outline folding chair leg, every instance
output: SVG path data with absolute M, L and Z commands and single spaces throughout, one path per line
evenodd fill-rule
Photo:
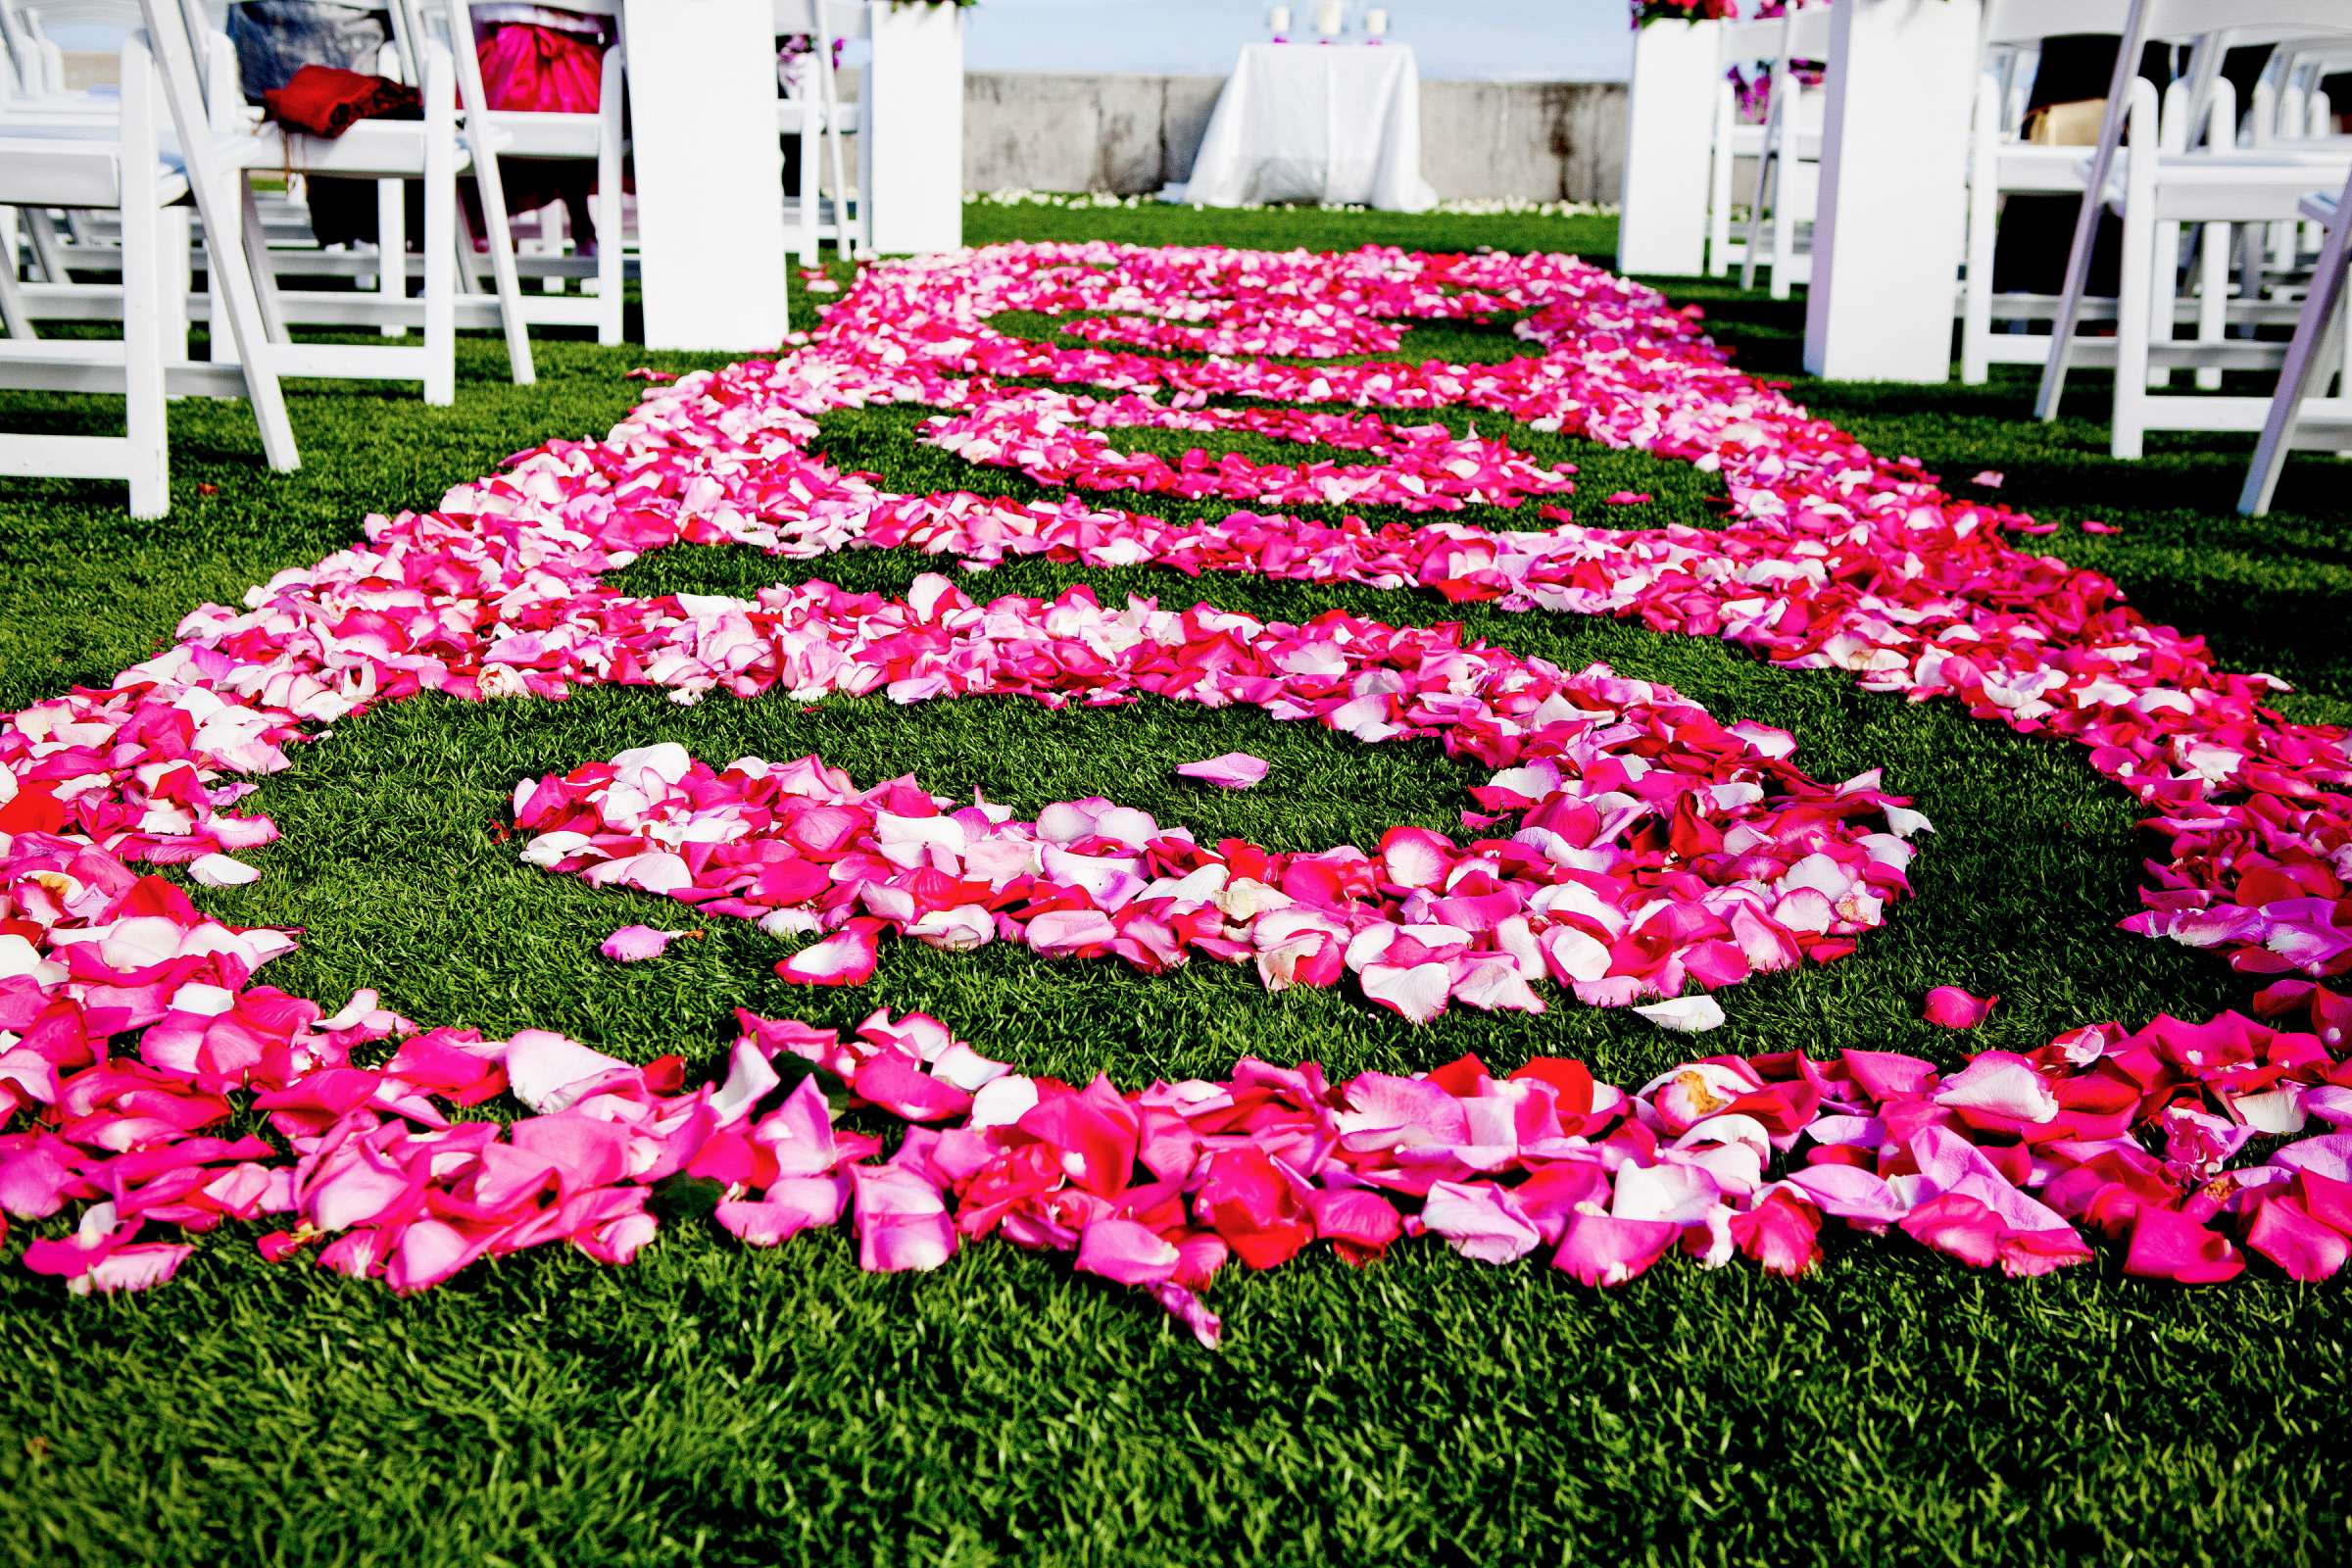
M 535 372 L 527 326 L 522 314 L 517 268 L 502 194 L 495 202 L 484 199 L 491 262 L 502 325 L 507 343 L 512 379 L 515 385 L 527 386 L 535 383 Z
M 204 269 L 208 313 L 209 359 L 215 365 L 234 365 L 241 362 L 232 312 L 227 306 L 219 257 L 229 252 L 244 257 L 242 209 L 225 185 L 214 195 L 208 211 L 220 214 L 224 226 L 217 230 L 209 216 L 203 220 L 201 239 L 195 242 L 202 254 L 195 259 Z M 200 214 L 208 210 L 200 205 Z
M 2226 340 L 2230 286 L 2229 262 L 2232 225 L 2226 223 L 2207 223 L 2201 226 L 2198 268 L 2199 287 L 2197 340 L 2202 344 L 2218 344 Z M 2219 391 L 2223 384 L 2223 369 L 2218 366 L 2198 368 L 2194 373 L 2194 385 L 2202 391 Z
M 2176 339 L 2175 320 L 2182 272 L 2181 258 L 2181 224 L 2175 222 L 2157 224 L 2151 252 L 2153 266 L 2149 303 L 2149 335 L 2151 343 L 2170 343 Z M 2171 368 L 2150 367 L 2144 383 L 2151 388 L 2164 388 L 2173 384 Z
M 1730 205 L 1734 158 L 1730 146 L 1736 121 L 1729 108 L 1729 89 L 1719 91 L 1709 162 L 1709 188 L 1707 221 L 1707 275 L 1718 277 L 1729 275 Z
M 833 185 L 833 222 L 837 259 L 851 261 L 861 251 L 870 248 L 870 229 L 865 228 L 864 192 L 870 188 L 868 154 L 872 137 L 860 135 L 859 231 L 852 230 L 850 189 L 846 176 L 842 124 L 845 115 L 831 54 L 823 42 L 829 34 L 826 0 L 818 0 L 814 8 L 818 24 L 816 44 L 809 57 L 814 65 L 817 99 L 823 114 L 823 136 L 828 155 Z
M 2352 349 L 2352 331 L 2347 331 L 2343 312 L 2348 272 L 2352 270 L 2352 183 L 2347 184 L 2344 200 L 2331 226 L 2304 303 L 2281 374 L 2237 508 L 2242 514 L 2267 515 L 2299 419 L 2301 408 L 2319 366 L 2333 358 L 2331 336 L 2341 333 L 2347 349 Z M 2344 392 L 2352 395 L 2352 365 L 2348 365 Z
M 455 236 L 453 241 L 455 266 L 453 274 L 455 289 L 460 294 L 472 295 L 481 293 L 483 284 L 482 269 L 487 245 L 485 233 L 475 227 L 471 211 L 461 201 L 455 216 Z
M 206 234 L 208 286 L 213 300 L 212 334 L 218 351 L 226 318 L 227 338 L 245 368 L 244 378 L 269 464 L 276 471 L 294 471 L 300 459 L 275 370 L 276 362 L 260 305 L 258 284 L 246 259 L 249 242 L 261 225 L 241 176 L 231 173 L 207 181 L 201 172 L 216 168 L 210 127 L 185 36 L 167 27 L 159 36 L 164 91 L 177 138 L 192 176 L 191 188 Z
M 859 136 L 856 248 L 858 254 L 875 255 L 875 220 L 871 193 L 874 188 L 873 136 L 861 121 Z M 861 117 L 871 112 L 861 108 Z
M 1792 298 L 1794 279 L 1796 205 L 1790 198 L 1790 189 L 1796 182 L 1791 176 L 1791 169 L 1785 158 L 1777 161 L 1773 217 L 1773 253 L 1770 296 L 1778 301 Z
M 0 233 L 0 242 L 8 245 L 5 255 L 0 255 L 0 327 L 11 339 L 31 340 L 38 336 L 26 312 L 16 276 L 16 253 L 13 234 Z
M 552 203 L 539 211 L 539 236 L 534 244 L 540 254 L 555 256 L 566 254 L 575 248 L 575 236 L 571 235 L 567 210 L 561 201 Z M 564 294 L 569 290 L 569 280 L 562 275 L 550 274 L 540 280 L 540 292 L 547 294 Z
M 596 211 L 597 281 L 599 290 L 598 342 L 605 346 L 616 346 L 623 341 L 625 298 L 624 268 L 625 258 L 620 149 L 616 135 L 609 137 L 600 153 Z
M 2111 456 L 2132 461 L 2142 457 L 2144 409 L 2148 391 L 2152 302 L 2156 295 L 2155 225 L 2144 219 L 2145 205 L 2138 205 L 2126 213 L 2118 306 L 2117 356 L 2111 436 Z
M 287 343 L 290 339 L 278 293 L 265 226 L 249 179 L 240 172 L 231 171 L 227 177 L 236 182 L 237 204 L 241 217 L 238 230 L 252 281 L 262 328 L 270 343 Z
M 622 149 L 625 60 L 619 48 L 608 50 L 601 63 L 599 115 L 600 124 L 595 217 L 598 248 L 597 281 L 600 292 L 598 342 L 614 347 L 623 341 L 625 298 L 625 250 Z
M 2081 320 L 2099 214 L 2104 209 L 2106 188 L 2128 114 L 2134 150 L 2152 148 L 2155 109 L 2153 94 L 2136 78 L 2136 47 L 2120 49 L 2112 76 L 2100 141 L 2094 153 L 2070 248 L 2065 288 L 2035 404 L 2035 418 L 2047 422 L 2057 417 L 2071 362 L 2073 340 Z M 2147 165 L 2149 154 L 2135 151 L 2133 167 Z
M 837 258 L 844 261 L 853 260 L 858 252 L 851 227 L 849 188 L 845 172 L 844 135 L 839 124 L 839 110 L 837 101 L 828 110 L 824 135 L 829 154 L 834 194 L 832 211 Z
M 26 209 L 24 213 L 27 240 L 35 262 L 46 281 L 60 284 L 71 281 L 62 246 L 57 237 L 54 222 L 47 212 L 36 209 Z
M 1984 385 L 1989 380 L 1992 278 L 1997 237 L 1996 229 L 1998 195 L 1989 158 L 1981 159 L 1971 181 L 1968 210 L 1962 318 L 1962 382 L 1969 385 Z
M 431 67 L 427 71 L 428 122 L 423 165 L 423 280 L 424 319 L 422 337 L 426 368 L 423 379 L 423 400 L 428 406 L 445 407 L 454 403 L 455 295 L 458 270 L 454 129 L 447 104 L 450 86 L 444 66 L 436 97 Z
M 472 172 L 483 214 L 492 274 L 514 385 L 531 385 L 536 380 L 526 325 L 522 314 L 518 275 L 500 169 L 485 125 L 469 118 L 467 130 Z M 447 205 L 455 206 L 456 85 L 450 57 L 436 49 L 428 59 L 424 74 L 427 122 L 428 204 L 446 188 Z M 436 153 L 448 167 L 447 178 L 437 179 L 429 171 Z M 436 367 L 449 356 L 436 354 Z
M 1768 129 L 1768 139 L 1757 169 L 1746 221 L 1740 276 L 1742 290 L 1753 289 L 1758 257 L 1763 249 L 1763 216 L 1768 200 L 1776 200 L 1775 175 L 1777 165 L 1777 135 Z
M 378 290 L 385 301 L 405 301 L 408 293 L 406 181 L 395 179 L 377 180 L 377 227 Z M 405 324 L 395 320 L 380 325 L 378 334 L 387 338 L 403 338 L 408 333 Z
M 820 259 L 818 205 L 821 186 L 819 158 L 821 150 L 819 112 L 813 102 L 805 109 L 799 139 L 798 202 L 799 208 L 797 258 L 802 267 L 814 267 Z
M 170 510 L 163 334 L 166 324 L 164 288 L 173 270 L 163 265 L 162 248 L 174 230 L 185 247 L 185 217 L 173 225 L 163 220 L 155 150 L 159 146 L 153 73 L 135 38 L 123 50 L 124 71 L 143 78 L 125 86 L 122 121 L 124 147 L 121 191 L 122 310 L 125 382 L 125 437 L 130 514 L 137 518 L 160 518 Z
M 189 357 L 190 315 L 189 302 L 193 281 L 190 254 L 192 235 L 189 208 L 172 206 L 157 213 L 159 339 L 168 360 L 184 361 Z

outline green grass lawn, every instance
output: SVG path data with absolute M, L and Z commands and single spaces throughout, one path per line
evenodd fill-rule
M 1671 1259 L 1624 1290 L 1595 1295 L 1534 1263 L 1494 1270 L 1419 1243 L 1363 1271 L 1317 1251 L 1268 1275 L 1219 1277 L 1227 1348 L 1212 1354 L 1140 1299 L 1005 1246 L 973 1246 L 932 1276 L 864 1276 L 840 1233 L 756 1252 L 682 1215 L 625 1270 L 552 1251 L 479 1265 L 419 1299 L 256 1257 L 247 1226 L 208 1238 L 172 1286 L 138 1298 L 72 1300 L 51 1281 L 0 1265 L 0 1552 L 23 1563 L 1246 1563 L 2332 1562 L 2352 1555 L 2340 1437 L 2352 1389 L 2352 1298 L 2260 1273 L 2197 1292 L 2123 1280 L 2118 1258 L 2022 1283 L 1977 1274 L 1904 1245 L 1831 1237 L 1826 1267 L 1793 1283 Z M 514 781 L 669 738 L 711 760 L 818 752 L 864 782 L 901 773 L 1021 808 L 1099 791 L 1198 829 L 1295 850 L 1373 840 L 1398 820 L 1451 826 L 1469 773 L 1427 743 L 1363 747 L 1324 730 L 1175 704 L 1054 712 L 1017 700 L 667 703 L 657 691 L 607 689 L 559 705 L 414 700 L 345 722 L 255 798 L 286 830 L 253 887 L 203 896 L 227 919 L 304 927 L 303 948 L 265 978 L 332 1005 L 361 984 L 421 1021 L 564 1030 L 625 1057 L 719 1052 L 735 1005 L 847 1025 L 877 1004 L 932 1010 L 989 1054 L 1059 1076 L 1212 1073 L 1243 1054 L 1411 1071 L 1473 1050 L 1498 1068 L 1549 1052 L 1635 1083 L 1693 1049 L 1636 1017 L 1560 1003 L 1541 1017 L 1449 1014 L 1422 1030 L 1339 992 L 1263 993 L 1250 974 L 1204 964 L 1156 978 L 993 946 L 963 956 L 892 942 L 866 989 L 809 994 L 773 978 L 777 944 L 734 921 L 648 965 L 607 964 L 595 944 L 628 920 L 674 924 L 676 906 L 531 871 L 500 829 Z M 2144 853 L 2132 805 L 2073 749 L 1857 689 L 1845 675 L 1777 671 L 1723 643 L 1394 594 L 1025 562 L 976 579 L 975 593 L 1141 592 L 1294 619 L 1338 605 L 1397 623 L 1454 620 L 1520 653 L 1671 682 L 1725 721 L 1751 716 L 1794 730 L 1807 770 L 1833 780 L 1878 764 L 1936 820 L 1908 902 L 1847 960 L 1741 984 L 1700 1051 L 2030 1048 L 2076 1023 L 2243 1006 L 2254 985 L 2206 956 L 2122 934 Z M 112 486 L 10 481 L 0 519 L 0 707 L 109 677 L 166 641 L 181 613 L 350 541 L 364 513 L 425 506 L 520 446 L 603 432 L 635 398 L 624 369 L 712 362 L 543 340 L 539 387 L 514 389 L 493 342 L 464 342 L 458 407 L 428 412 L 411 391 L 308 383 L 291 400 L 305 471 L 269 475 L 241 405 L 176 406 L 172 517 L 131 523 Z M 2061 423 L 2034 425 L 2022 371 L 1981 389 L 1840 386 L 1800 376 L 1801 307 L 1681 279 L 1740 359 L 1887 455 L 1911 454 L 1953 479 L 2004 470 L 2003 500 L 2064 525 L 2043 547 L 2115 576 L 2152 616 L 2208 634 L 2226 663 L 2287 676 L 2296 716 L 2352 720 L 2352 546 L 2339 468 L 2298 459 L 2268 521 L 2231 513 L 2250 440 L 2157 437 L 2144 464 L 2107 461 L 2095 377 Z M 1256 245 L 1613 250 L 1606 220 L 973 207 L 968 235 Z M 877 551 L 797 565 L 739 550 L 649 555 L 622 579 L 637 591 L 740 591 L 808 575 L 892 592 L 937 562 Z M 1713 517 L 1708 475 L 1482 417 L 1480 430 L 1583 466 L 1578 507 L 1622 487 L 1655 494 L 1628 522 Z M 823 448 L 896 486 L 1054 494 L 914 443 L 909 412 L 831 416 Z M 1273 777 L 1243 796 L 1173 781 L 1169 764 L 1229 749 L 1270 757 Z M 2003 997 L 1985 1029 L 1958 1038 L 1918 1021 L 1920 997 L 1944 982 Z M 1409 357 L 1491 357 L 1514 346 L 1492 326 L 1415 328 Z M 77 430 L 103 415 L 7 396 L 0 419 Z

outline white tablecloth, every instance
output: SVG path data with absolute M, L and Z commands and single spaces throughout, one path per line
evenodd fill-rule
M 1421 177 L 1418 74 L 1412 51 L 1403 45 L 1261 44 L 1246 45 L 1215 106 L 1188 184 L 1167 186 L 1164 199 L 1221 208 L 1255 202 L 1298 201 L 1363 205 L 1389 211 L 1419 212 L 1434 206 L 1436 191 Z

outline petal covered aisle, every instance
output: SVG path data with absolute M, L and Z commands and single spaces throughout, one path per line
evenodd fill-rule
M 421 1290 L 481 1258 L 559 1241 L 619 1264 L 656 1235 L 651 1192 L 673 1177 L 720 1184 L 719 1224 L 755 1246 L 847 1219 L 869 1269 L 926 1268 L 992 1233 L 1145 1292 L 1213 1341 L 1201 1289 L 1226 1261 L 1268 1268 L 1320 1240 L 1358 1262 L 1422 1232 L 1492 1263 L 1538 1253 L 1589 1285 L 1630 1280 L 1670 1250 L 1801 1271 L 1825 1217 L 2019 1275 L 2087 1259 L 2086 1231 L 2119 1240 L 2131 1274 L 2227 1280 L 2253 1254 L 2300 1279 L 2335 1273 L 2352 1235 L 2352 1006 L 2327 983 L 2352 969 L 2352 763 L 2342 732 L 2288 723 L 2267 706 L 2275 681 L 2216 670 L 2199 641 L 2136 616 L 2108 580 L 2014 547 L 2031 518 L 1945 493 L 1732 368 L 1688 313 L 1567 257 L 1284 254 L 1063 245 L 1007 247 L 868 270 L 796 353 L 661 385 L 603 442 L 550 442 L 423 514 L 369 519 L 365 543 L 188 617 L 176 647 L 115 680 L 24 710 L 0 729 L 0 1210 L 47 1225 L 23 1259 L 83 1291 L 151 1287 L 225 1219 L 270 1226 L 262 1250 Z M 691 1089 L 674 1058 L 635 1067 L 538 1030 L 503 1042 L 411 1024 L 363 995 L 336 1014 L 254 981 L 292 938 L 221 926 L 145 865 L 180 865 L 199 888 L 248 881 L 271 824 L 233 809 L 291 744 L 374 704 L 420 693 L 544 701 L 593 683 L 665 687 L 675 700 L 883 691 L 902 703 L 993 692 L 1062 702 L 1243 703 L 1375 743 L 1432 737 L 1483 768 L 1459 838 L 1400 827 L 1374 849 L 1286 855 L 1194 836 L 1098 796 L 1021 819 L 897 780 L 862 789 L 821 762 L 710 764 L 659 747 L 521 784 L 515 808 L 535 863 L 818 938 L 783 961 L 789 978 L 858 984 L 885 930 L 952 949 L 1000 940 L 1153 970 L 1190 960 L 1251 962 L 1267 986 L 1343 984 L 1417 1021 L 1450 1006 L 1639 1005 L 1667 1027 L 1706 1027 L 1745 974 L 1848 953 L 1906 892 L 1919 815 L 1872 777 L 1816 783 L 1768 726 L 1719 722 L 1668 689 L 1336 612 L 1299 627 L 1088 595 L 977 603 L 938 576 L 896 603 L 813 583 L 743 599 L 626 595 L 606 578 L 646 550 L 731 541 L 805 560 L 845 548 L 908 548 L 976 566 L 1019 556 L 1412 590 L 1519 609 L 1633 617 L 2069 739 L 2144 807 L 2164 845 L 2133 926 L 2273 977 L 2252 1018 L 2086 1025 L 2031 1054 L 1982 1052 L 1957 1071 L 1873 1050 L 1694 1061 L 1629 1092 L 1555 1058 L 1329 1083 L 1310 1062 L 1128 1091 L 1024 1076 L 927 1017 L 880 1012 L 851 1036 L 749 1016 L 724 1072 Z M 1093 496 L 1218 498 L 1269 507 L 1192 526 L 1085 503 L 891 493 L 811 454 L 818 415 L 891 402 L 932 409 L 931 445 Z M 1620 530 L 1572 520 L 1572 476 L 1433 416 L 1487 416 L 1689 461 L 1720 474 L 1732 503 L 1719 526 Z M 1494 366 L 1339 362 L 1395 350 L 1403 324 L 1510 310 L 1533 352 Z M 1140 427 L 1295 443 L 1362 461 L 1168 461 L 1113 441 Z M 1005 336 L 988 318 L 1010 310 L 1074 318 L 1078 349 Z M 1526 504 L 1549 525 L 1517 531 L 1426 514 Z M 1389 526 L 1287 515 L 1299 506 L 1402 509 Z M 464 1114 L 506 1094 L 530 1113 L 506 1124 Z M 671 933 L 638 930 L 622 956 L 657 962 Z

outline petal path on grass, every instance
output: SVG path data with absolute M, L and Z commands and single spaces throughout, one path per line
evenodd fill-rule
M 2290 724 L 2265 705 L 2277 682 L 2216 670 L 2201 643 L 2134 615 L 2110 581 L 2008 542 L 2036 524 L 2006 508 L 1949 498 L 1913 463 L 1884 460 L 1728 364 L 1690 312 L 1567 257 L 1282 254 L 1075 246 L 1011 247 L 871 269 L 794 354 L 660 385 L 604 442 L 547 444 L 425 514 L 368 519 L 366 543 L 187 618 L 176 647 L 116 679 L 15 714 L 0 731 L 0 1092 L 17 1112 L 0 1140 L 0 1209 L 30 1220 L 82 1203 L 74 1231 L 28 1244 L 24 1263 L 88 1291 L 159 1284 L 188 1250 L 146 1235 L 272 1216 L 262 1250 L 419 1290 L 483 1256 L 557 1241 L 621 1263 L 654 1235 L 650 1187 L 678 1174 L 726 1183 L 719 1222 L 752 1244 L 851 1215 L 868 1268 L 929 1267 L 990 1231 L 1152 1293 L 1208 1340 L 1216 1322 L 1195 1294 L 1227 1256 L 1267 1267 L 1320 1238 L 1359 1260 L 1415 1232 L 1495 1262 L 1540 1249 L 1582 1281 L 1618 1284 L 1671 1250 L 1803 1269 L 1823 1215 L 2022 1274 L 2085 1258 L 2079 1223 L 2127 1240 L 2129 1271 L 2193 1281 L 2236 1274 L 2242 1245 L 2302 1279 L 2334 1273 L 2352 1233 L 2352 1006 L 2320 982 L 2351 970 L 2352 764 L 2342 731 Z M 220 926 L 137 863 L 183 863 L 200 886 L 250 878 L 235 857 L 275 830 L 229 809 L 318 725 L 415 692 L 557 698 L 575 683 L 651 683 L 677 697 L 889 688 L 904 701 L 976 688 L 1089 701 L 1110 664 L 1076 627 L 1163 615 L 1153 604 L 1106 612 L 1084 593 L 973 607 L 941 581 L 897 608 L 816 584 L 744 600 L 627 597 L 602 580 L 647 548 L 733 541 L 807 560 L 845 547 L 909 547 L 975 565 L 1017 556 L 1401 588 L 1727 638 L 1789 667 L 1844 667 L 1870 689 L 1961 700 L 1977 715 L 2081 742 L 2169 843 L 2134 926 L 2278 976 L 2249 1018 L 2078 1028 L 2034 1054 L 1982 1053 L 1955 1074 L 1892 1054 L 1702 1059 L 1629 1094 L 1542 1058 L 1499 1080 L 1471 1058 L 1409 1080 L 1244 1062 L 1227 1082 L 1080 1089 L 1011 1072 L 926 1018 L 879 1013 L 851 1038 L 748 1016 L 723 1082 L 683 1091 L 682 1063 L 628 1066 L 544 1031 L 498 1042 L 409 1025 L 364 994 L 336 1015 L 251 980 L 291 939 Z M 1564 770 L 1482 803 L 1542 857 L 1419 841 L 1360 891 L 1387 923 L 1493 936 L 1492 946 L 1408 938 L 1456 1001 L 1520 997 L 1551 955 L 1407 905 L 1575 883 L 1531 819 L 1556 799 L 1564 818 L 1650 774 L 1705 772 L 1670 746 L 1637 776 L 1601 745 Z M 1416 513 L 1536 501 L 1550 528 L 1331 522 L 1246 510 L 1199 526 L 1086 504 L 891 494 L 809 454 L 818 414 L 887 402 L 938 410 L 927 440 L 1079 490 L 1391 505 Z M 1569 482 L 1495 442 L 1388 416 L 1482 413 L 1717 470 L 1732 504 L 1717 529 L 1587 527 L 1555 503 Z M 1097 432 L 1118 425 L 1222 430 L 1366 453 L 1379 465 L 1169 463 L 1120 452 Z M 1394 347 L 1397 323 L 1501 309 L 1536 352 L 1493 367 L 1342 362 Z M 1388 676 L 1299 711 L 1357 733 L 1435 727 L 1448 686 Z M 885 886 L 883 817 L 956 819 L 906 782 L 860 794 L 811 760 L 807 776 L 866 808 Z M 1180 862 L 1106 854 L 1103 832 L 1057 841 L 1042 817 L 1022 851 L 1139 862 L 1074 875 L 1164 879 Z M 972 685 L 956 615 L 1016 627 L 1033 651 Z M 1898 892 L 1899 861 L 1824 825 L 1847 885 Z M 825 1082 L 912 1127 L 894 1152 L 830 1116 Z M 1072 318 L 1076 349 L 1007 337 L 988 318 L 1014 309 Z M 1792 811 L 1823 796 L 1745 742 L 1708 763 L 1770 771 Z M 770 777 L 663 761 L 677 783 L 751 798 Z M 877 923 L 921 910 L 908 904 L 845 920 L 846 979 Z M 535 1114 L 507 1126 L 448 1114 L 509 1091 Z M 218 1134 L 247 1093 L 275 1137 Z M 2301 1135 L 2254 1166 L 2227 1166 L 2257 1134 Z M 606 811 L 592 771 L 548 809 Z M 1430 637 L 1342 618 L 1349 642 Z M 1704 1023 L 1705 998 L 1664 1003 L 1661 1022 Z M 380 1067 L 350 1066 L 355 1046 L 398 1037 Z M 1443 662 L 1492 655 L 1438 638 Z M 1904 808 L 1863 786 L 1885 827 Z M 788 636 L 829 618 L 853 636 Z

